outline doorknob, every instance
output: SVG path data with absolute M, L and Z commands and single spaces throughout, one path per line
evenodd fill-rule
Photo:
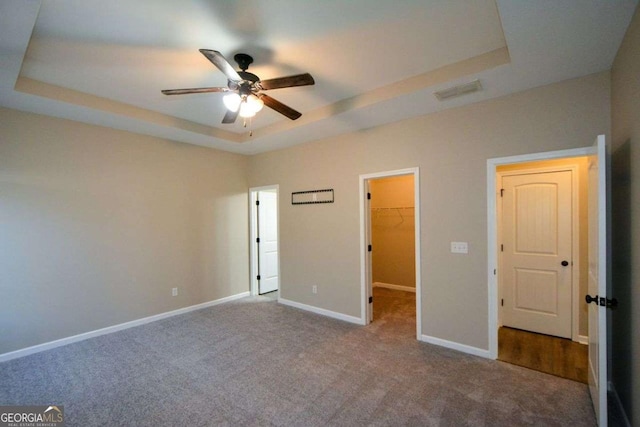
M 561 265 L 566 267 L 567 266 L 569 265 L 569 262 L 565 260 L 564 259 L 561 263 Z
M 595 302 L 597 306 L 598 303 L 598 295 L 594 296 L 596 297 L 591 297 L 591 296 L 587 294 L 585 298 L 587 304 L 594 302 Z
M 594 296 L 596 297 L 591 297 L 588 293 L 585 297 L 585 299 L 588 304 L 592 302 L 595 302 L 597 306 L 598 305 L 609 308 L 613 308 L 617 307 L 618 303 L 617 299 L 615 298 L 610 299 L 601 297 L 600 299 L 598 295 Z

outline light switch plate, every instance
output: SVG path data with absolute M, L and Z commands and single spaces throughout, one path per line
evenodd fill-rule
M 451 242 L 451 253 L 455 253 L 466 254 L 468 253 L 468 243 L 466 242 Z

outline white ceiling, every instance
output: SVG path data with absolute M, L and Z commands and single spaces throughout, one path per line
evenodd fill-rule
M 263 152 L 422 115 L 609 69 L 639 0 L 323 0 L 192 0 L 186 1 L 164 0 L 0 0 L 0 102 L 2 106 L 247 154 Z M 308 72 L 315 77 L 315 86 L 271 90 L 268 94 L 304 114 L 295 122 L 265 107 L 245 128 L 241 119 L 234 125 L 220 124 L 225 111 L 219 93 L 173 96 L 162 96 L 161 89 L 227 85 L 225 76 L 197 51 L 201 48 L 219 50 L 231 61 L 236 52 L 249 53 L 256 60 L 248 70 L 265 79 Z M 440 103 L 432 92 L 480 78 L 484 90 L 477 93 Z

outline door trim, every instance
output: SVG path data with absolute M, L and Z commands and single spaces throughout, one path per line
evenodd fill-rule
M 571 228 L 572 240 L 571 248 L 572 252 L 572 263 L 571 272 L 572 276 L 571 285 L 571 340 L 585 344 L 588 342 L 586 336 L 579 335 L 579 307 L 577 304 L 580 298 L 579 294 L 580 286 L 580 226 L 581 228 L 579 209 L 580 202 L 579 185 L 579 170 L 577 164 L 570 164 L 572 158 L 567 158 L 568 165 L 559 166 L 539 167 L 497 172 L 496 187 L 496 191 L 499 192 L 499 188 L 503 177 L 553 172 L 571 171 L 571 206 L 572 224 Z M 497 231 L 498 241 L 502 240 L 500 237 L 502 230 L 502 198 L 497 198 L 500 208 L 497 212 Z M 498 299 L 500 299 L 504 293 L 504 287 L 499 274 L 502 269 L 502 258 L 498 254 Z M 502 326 L 503 323 L 499 311 L 498 316 L 498 325 Z
M 250 231 L 249 235 L 250 271 L 250 293 L 253 297 L 259 295 L 259 285 L 257 280 L 258 252 L 255 244 L 257 236 L 257 220 L 258 220 L 255 209 L 257 197 L 257 193 L 261 191 L 275 190 L 279 201 L 279 185 L 274 185 L 255 187 L 249 188 L 249 223 Z M 280 272 L 280 221 L 279 208 L 277 220 L 278 222 L 278 228 L 277 232 L 278 238 L 278 272 Z M 280 299 L 280 291 L 282 283 L 280 282 L 277 292 L 277 298 Z
M 359 180 L 360 237 L 361 288 L 361 315 L 360 320 L 364 326 L 369 324 L 370 315 L 369 310 L 368 296 L 370 295 L 372 283 L 368 283 L 367 277 L 371 277 L 371 263 L 367 249 L 370 230 L 368 228 L 370 212 L 367 208 L 366 197 L 368 182 L 371 179 L 383 178 L 395 176 L 409 175 L 413 175 L 414 181 L 414 209 L 415 257 L 416 307 L 416 338 L 420 341 L 422 334 L 421 306 L 422 292 L 421 280 L 420 219 L 420 190 L 419 167 L 409 168 L 368 174 L 360 175 Z
M 487 159 L 487 235 L 488 249 L 487 253 L 488 263 L 487 273 L 488 293 L 488 336 L 489 358 L 497 360 L 498 352 L 498 285 L 497 281 L 498 255 L 498 244 L 497 199 L 498 195 L 497 186 L 497 167 L 503 165 L 522 163 L 544 160 L 589 156 L 595 154 L 596 150 L 593 146 L 580 148 L 546 152 Z

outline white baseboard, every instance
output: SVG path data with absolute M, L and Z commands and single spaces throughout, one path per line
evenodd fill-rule
M 486 350 L 450 341 L 426 335 L 421 335 L 421 341 L 455 350 L 465 353 L 489 359 L 493 359 L 491 358 L 489 350 Z
M 0 354 L 0 362 L 6 361 L 44 351 L 76 342 L 138 326 L 170 317 L 213 306 L 217 305 L 248 296 L 249 292 L 242 293 L 203 303 L 135 320 L 68 337 L 45 343 L 25 348 L 2 354 Z
M 361 325 L 365 324 L 361 318 L 355 317 L 332 311 L 301 303 L 289 300 L 283 298 L 279 298 L 278 303 L 311 312 L 347 322 L 356 324 Z
M 610 380 L 608 383 L 608 391 L 612 401 L 611 409 L 617 411 L 617 416 L 623 424 L 624 427 L 632 427 L 629 419 L 618 394 L 613 383 Z
M 391 289 L 398 290 L 415 293 L 417 288 L 400 285 L 390 284 L 382 282 L 373 282 L 373 287 L 379 287 Z

